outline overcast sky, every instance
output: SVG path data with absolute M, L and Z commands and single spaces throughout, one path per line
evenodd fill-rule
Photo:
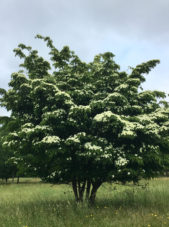
M 14 55 L 13 50 L 20 43 L 30 45 L 34 48 L 39 50 L 39 53 L 45 57 L 47 54 L 47 49 L 41 40 L 33 39 L 37 33 L 49 36 L 53 39 L 55 46 L 59 49 L 67 45 L 79 55 L 82 60 L 91 61 L 96 54 L 111 51 L 116 55 L 115 60 L 120 65 L 122 70 L 127 70 L 129 66 L 133 66 L 152 59 L 160 59 L 161 63 L 147 76 L 147 80 L 144 84 L 144 88 L 153 90 L 156 89 L 169 93 L 169 0 L 28 0 L 0 0 L 0 87 L 8 90 L 8 84 L 10 80 L 10 76 L 12 72 L 18 71 L 18 66 L 20 62 Z M 0 108 L 0 115 L 10 115 L 2 108 Z

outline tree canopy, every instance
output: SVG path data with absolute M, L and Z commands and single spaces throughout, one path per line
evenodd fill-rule
M 1 89 L 1 105 L 11 112 L 11 117 L 18 122 L 18 128 L 7 135 L 3 145 L 17 151 L 29 166 L 33 168 L 42 179 L 55 183 L 72 183 L 76 200 L 82 200 L 85 189 L 87 198 L 94 202 L 97 190 L 103 182 L 112 181 L 132 181 L 136 182 L 141 178 L 153 177 L 162 171 L 166 165 L 165 156 L 168 150 L 169 120 L 169 111 L 164 92 L 147 90 L 143 91 L 142 84 L 145 80 L 145 75 L 158 64 L 160 60 L 151 60 L 131 68 L 130 74 L 120 70 L 120 66 L 115 63 L 113 54 L 109 52 L 95 56 L 93 61 L 89 63 L 82 62 L 77 55 L 66 46 L 60 51 L 54 46 L 51 38 L 38 35 L 36 37 L 45 41 L 50 50 L 49 54 L 51 61 L 49 62 L 40 57 L 37 50 L 20 43 L 14 51 L 22 60 L 21 66 L 23 70 L 12 74 L 9 84 L 10 90 Z

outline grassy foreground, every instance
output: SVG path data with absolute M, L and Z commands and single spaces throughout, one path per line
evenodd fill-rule
M 0 227 L 64 227 L 62 226 L 70 227 L 82 226 L 91 227 L 97 226 L 104 227 L 108 226 L 123 227 L 137 227 L 142 226 L 146 227 L 155 226 L 159 227 L 164 226 L 169 226 L 169 178 L 162 178 L 149 181 L 142 181 L 141 184 L 143 185 L 148 182 L 148 186 L 146 188 L 131 185 L 125 186 L 113 184 L 104 184 L 99 190 L 97 196 L 95 207 L 88 207 L 86 203 L 77 205 L 75 204 L 71 187 L 66 185 L 54 185 L 39 183 L 38 181 L 21 183 L 19 185 L 15 184 L 0 184 Z

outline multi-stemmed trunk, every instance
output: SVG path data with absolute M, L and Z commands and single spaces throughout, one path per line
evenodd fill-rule
M 72 186 L 75 197 L 76 202 L 83 202 L 85 192 L 86 192 L 85 199 L 92 204 L 95 202 L 96 194 L 99 187 L 101 186 L 102 182 L 98 181 L 85 180 L 82 182 L 78 181 L 80 180 L 74 179 L 72 181 Z

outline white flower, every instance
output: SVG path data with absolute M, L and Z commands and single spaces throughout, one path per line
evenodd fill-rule
M 79 137 L 78 139 L 77 135 L 76 135 L 69 137 L 66 141 L 67 146 L 68 145 L 75 144 L 79 144 L 80 142 Z
M 47 144 L 58 144 L 60 142 L 60 138 L 57 136 L 47 136 L 43 138 L 41 142 Z
M 86 147 L 84 148 L 90 151 L 102 151 L 102 148 L 100 146 L 94 145 L 90 142 L 86 142 L 88 143 L 85 143 L 84 147 Z
M 97 114 L 94 118 L 95 121 L 98 122 L 106 122 L 112 117 L 117 118 L 115 119 L 120 120 L 120 117 L 118 115 L 114 114 L 110 111 L 106 111 L 100 114 Z
M 128 162 L 128 160 L 127 159 L 122 157 L 118 157 L 118 158 L 115 162 L 116 166 L 119 167 L 125 166 Z

